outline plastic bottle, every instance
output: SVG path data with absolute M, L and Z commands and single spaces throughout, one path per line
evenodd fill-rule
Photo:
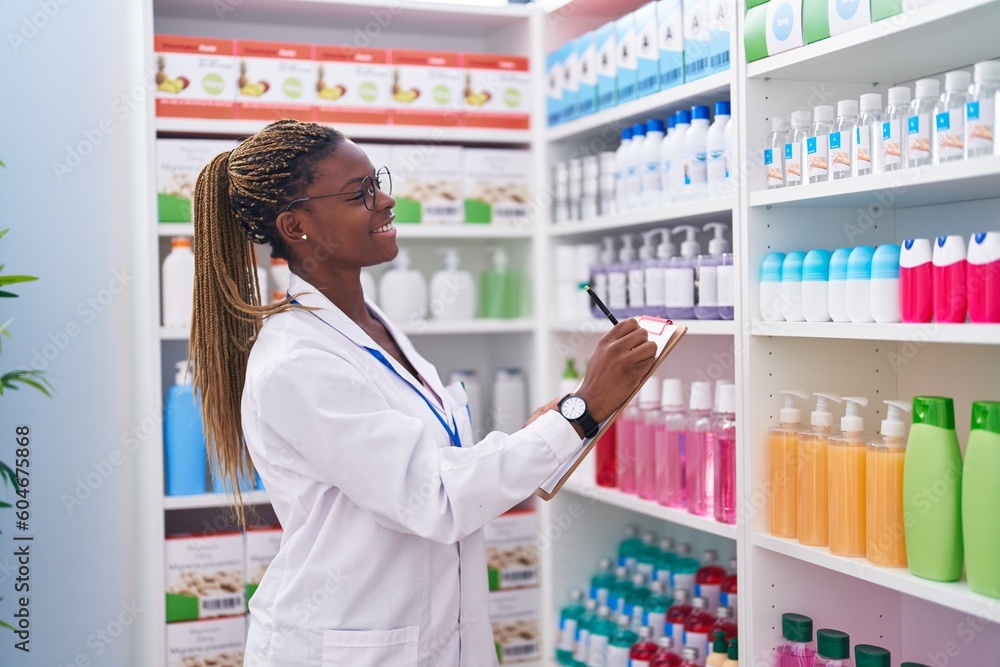
M 869 93 L 860 96 L 860 111 L 852 145 L 853 169 L 855 177 L 878 172 L 878 152 L 879 140 L 881 136 L 883 119 L 881 94 Z
M 792 322 L 800 322 L 805 321 L 802 303 L 802 267 L 806 252 L 794 251 L 786 254 L 781 268 L 781 302 L 783 307 L 782 312 L 785 321 Z
M 967 281 L 967 254 L 963 236 L 957 235 L 937 237 L 932 254 L 933 270 L 933 286 L 934 320 L 940 323 L 965 323 L 967 314 L 967 297 L 966 293 Z
M 966 104 L 965 140 L 966 148 L 966 158 L 994 155 L 995 113 L 995 98 L 1000 88 L 1000 61 L 991 60 L 974 64 L 973 84 L 969 91 L 969 100 Z
M 673 589 L 673 603 L 667 612 L 665 629 L 673 640 L 676 648 L 684 645 L 684 625 L 693 608 L 690 603 L 690 589 L 678 587 L 675 585 Z
M 666 614 L 672 603 L 672 597 L 666 594 L 666 585 L 664 581 L 657 580 L 650 584 L 650 595 L 644 607 L 642 621 L 643 625 L 652 628 L 652 641 L 657 641 L 665 635 Z
M 615 262 L 616 254 L 614 245 L 615 241 L 613 236 L 604 236 L 603 239 L 604 246 L 599 255 L 599 263 L 591 269 L 591 273 L 590 284 L 593 290 L 603 299 L 608 298 L 608 268 Z M 597 305 L 592 303 L 591 306 L 591 314 L 595 317 L 602 318 L 606 317 Z
M 905 529 L 908 568 L 913 575 L 937 581 L 957 581 L 962 576 L 963 542 L 961 519 L 962 459 L 955 428 L 954 407 L 952 398 L 919 396 L 913 398 L 913 422 L 906 448 L 903 483 L 904 514 L 907 518 Z
M 810 125 L 810 115 L 808 111 L 802 110 L 791 113 L 791 126 L 784 150 L 784 187 L 797 186 L 802 184 L 804 171 L 803 149 Z
M 660 232 L 654 230 L 653 231 L 641 233 L 643 243 L 638 250 L 638 260 L 633 262 L 629 266 L 627 277 L 628 307 L 625 313 L 628 317 L 649 314 L 646 298 L 647 289 L 646 280 L 646 271 L 655 256 L 656 246 L 653 242 L 654 236 Z
M 842 402 L 839 396 L 826 393 L 813 393 L 817 397 L 816 408 L 811 414 L 811 429 L 799 433 L 798 496 L 798 520 L 797 537 L 800 543 L 811 546 L 827 546 L 829 533 L 828 526 L 829 517 L 828 500 L 828 464 L 827 448 L 828 438 L 832 435 L 833 415 L 827 408 L 827 401 Z
M 872 246 L 859 246 L 852 250 L 848 260 L 846 288 L 847 286 L 847 311 L 851 322 L 860 323 L 869 323 L 874 322 L 872 314 L 872 286 L 871 282 L 872 272 L 872 260 L 875 250 Z
M 590 635 L 591 628 L 597 620 L 597 610 L 601 603 L 592 598 L 584 600 L 584 613 L 578 621 L 579 632 L 574 651 L 573 660 L 574 667 L 586 667 L 589 663 Z
M 477 442 L 486 435 L 483 413 L 485 405 L 477 371 L 469 369 L 455 369 L 449 375 L 449 383 L 462 382 L 467 396 L 472 429 Z M 568 364 L 573 360 L 567 359 Z
M 916 97 L 910 104 L 909 115 L 907 121 L 907 166 L 913 167 L 933 164 L 935 153 L 931 128 L 934 124 L 934 112 L 937 105 L 940 89 L 940 83 L 934 79 L 922 79 L 916 81 L 915 87 Z
M 659 189 L 660 191 L 660 202 L 657 204 L 662 206 L 670 203 L 671 199 L 671 191 L 672 181 L 671 168 L 672 144 L 676 134 L 677 113 L 668 116 L 667 121 L 667 131 L 660 145 L 659 152 L 660 164 L 659 171 L 661 180 Z
M 962 499 L 963 531 L 967 576 L 969 587 L 973 592 L 1000 599 L 1000 528 L 995 519 L 995 509 L 1000 506 L 1000 485 L 996 484 L 1000 476 L 1000 402 L 990 401 L 976 401 L 972 403 L 971 427 L 965 454 Z
M 607 667 L 608 648 L 611 636 L 616 631 L 616 625 L 611 619 L 611 609 L 605 605 L 598 607 L 597 617 L 591 625 L 589 639 L 588 659 L 587 663 L 588 667 Z
M 164 426 L 164 445 L 166 481 L 166 495 L 171 496 L 202 494 L 206 491 L 207 454 L 201 410 L 192 382 L 193 377 L 187 373 L 188 360 L 176 362 L 175 384 L 168 391 L 165 407 Z
M 162 311 L 164 327 L 181 328 L 190 327 L 193 307 L 195 259 L 192 250 L 192 237 L 179 236 L 171 238 L 171 251 L 164 259 L 162 266 Z
M 585 611 L 582 591 L 575 589 L 570 592 L 570 602 L 560 611 L 559 640 L 556 650 L 556 658 L 559 664 L 572 666 L 574 652 L 578 635 L 578 623 Z
M 830 105 L 821 105 L 814 108 L 814 124 L 810 127 L 806 142 L 806 153 L 805 162 L 810 183 L 825 182 L 829 180 L 830 168 L 829 136 L 834 127 L 835 115 L 834 107 Z
M 691 112 L 687 110 L 681 110 L 676 113 L 675 135 L 670 145 L 669 183 L 670 181 L 669 196 L 670 202 L 676 203 L 684 201 L 687 193 L 686 178 L 686 157 L 685 150 L 687 135 L 691 127 Z
M 725 252 L 720 255 L 721 263 L 717 268 L 718 278 L 717 288 L 720 319 L 732 321 L 735 315 L 735 300 L 736 296 L 734 258 L 733 253 Z
M 615 575 L 612 566 L 612 562 L 610 558 L 604 557 L 600 559 L 597 572 L 593 576 L 591 580 L 590 593 L 590 598 L 606 603 L 609 598 L 611 588 L 615 581 Z
M 883 400 L 888 407 L 886 417 L 881 424 L 881 437 L 868 443 L 866 451 L 866 556 L 871 563 L 885 567 L 907 567 L 904 523 L 903 494 L 903 478 L 906 441 L 906 426 L 901 417 L 901 412 L 910 412 L 910 403 L 891 400 Z
M 722 584 L 720 594 L 720 605 L 731 609 L 734 624 L 738 616 L 738 586 L 737 563 L 736 559 L 732 558 L 729 562 L 728 572 Z
M 692 106 L 691 128 L 686 132 L 684 140 L 685 187 L 683 199 L 688 201 L 704 199 L 708 196 L 707 185 L 707 146 L 709 127 L 709 107 L 701 105 Z
M 975 323 L 1000 323 L 1000 232 L 974 233 L 970 238 L 967 259 L 967 295 L 969 319 Z
M 727 655 L 728 657 L 727 661 L 723 663 L 722 667 L 739 667 L 739 661 L 738 638 L 734 636 L 729 642 Z
M 713 615 L 718 608 L 722 582 L 726 575 L 726 570 L 717 564 L 718 558 L 717 550 L 711 549 L 705 549 L 702 555 L 701 565 L 695 575 L 695 595 L 706 599 L 708 612 Z
M 380 308 L 389 319 L 402 323 L 426 319 L 428 295 L 427 283 L 422 273 L 413 267 L 409 251 L 401 247 L 396 258 L 382 275 L 380 285 L 381 301 Z
M 774 667 L 813 667 L 816 651 L 813 641 L 813 623 L 811 618 L 797 613 L 782 613 L 782 640 L 774 647 L 778 657 Z
M 848 309 L 848 298 L 847 281 L 849 261 L 852 249 L 848 248 L 839 248 L 832 253 L 830 258 L 828 303 L 831 319 L 835 322 L 846 322 L 851 321 Z
M 612 588 L 609 596 L 608 605 L 611 611 L 616 614 L 624 612 L 625 599 L 632 591 L 633 585 L 629 577 L 630 568 L 623 566 L 619 566 L 615 568 L 615 576 L 616 580 Z
M 850 658 L 850 639 L 848 634 L 840 631 L 828 629 L 819 629 L 817 633 L 817 650 L 814 665 L 818 667 L 853 667 Z
M 646 586 L 647 579 L 645 575 L 641 573 L 634 573 L 631 578 L 631 589 L 625 597 L 622 606 L 622 613 L 627 616 L 630 621 L 630 627 L 634 630 L 641 625 L 642 614 L 645 604 L 649 597 L 650 593 Z
M 607 430 L 595 446 L 595 462 L 597 485 L 608 488 L 617 488 L 618 483 L 617 472 L 617 428 L 612 428 Z
M 798 436 L 802 429 L 800 409 L 796 406 L 795 398 L 808 399 L 809 395 L 805 392 L 793 390 L 782 390 L 784 405 L 780 412 L 779 425 L 770 429 L 768 437 L 769 447 L 769 485 L 770 489 L 769 528 L 771 534 L 778 537 L 789 538 L 797 538 L 798 524 Z
M 719 606 L 715 612 L 715 620 L 712 631 L 713 636 L 717 632 L 721 632 L 724 639 L 728 640 L 737 635 L 738 629 L 734 619 L 734 610 L 727 606 Z
M 654 118 L 647 121 L 646 128 L 646 133 L 641 152 L 642 168 L 642 208 L 649 209 L 660 206 L 662 202 L 662 165 L 660 151 L 665 135 L 664 122 L 660 119 Z
M 632 141 L 626 156 L 626 164 L 625 187 L 628 195 L 624 200 L 626 207 L 625 211 L 638 210 L 643 207 L 643 150 L 645 142 L 646 128 L 646 123 L 635 123 L 632 128 Z
M 725 238 L 727 224 L 716 222 L 704 224 L 701 230 L 713 232 L 714 236 L 708 243 L 708 255 L 699 255 L 696 259 L 696 282 L 698 286 L 698 301 L 695 307 L 695 315 L 697 319 L 706 320 L 714 320 L 721 319 L 719 308 L 719 268 L 722 263 L 722 255 L 730 250 L 729 242 Z
M 714 514 L 717 522 L 735 525 L 737 518 L 736 447 L 736 406 L 735 385 L 727 384 L 722 386 L 720 408 L 722 415 L 714 425 L 715 486 L 714 491 L 715 503 Z
M 873 320 L 878 323 L 896 323 L 901 322 L 900 302 L 900 271 L 899 266 L 901 250 L 899 245 L 893 244 L 886 244 L 878 247 L 872 257 L 871 272 L 871 311 Z
M 643 574 L 646 578 L 646 583 L 651 582 L 655 579 L 656 565 L 660 555 L 656 533 L 651 531 L 647 531 L 642 534 L 643 549 L 640 552 L 637 558 L 636 572 Z
M 366 269 L 362 269 L 360 272 L 360 280 L 364 297 L 378 305 L 378 292 L 376 279 L 372 273 Z
M 651 627 L 644 626 L 637 629 L 638 639 L 633 645 L 630 650 L 627 663 L 628 667 L 650 667 L 651 661 L 657 650 L 657 645 L 653 640 L 653 631 Z
M 715 469 L 713 436 L 711 419 L 712 399 L 711 382 L 703 381 L 691 382 L 690 410 L 685 435 L 687 509 L 692 514 L 700 516 L 714 516 L 714 481 Z
M 655 433 L 657 424 L 660 420 L 661 384 L 655 380 L 646 383 L 639 392 L 640 406 L 639 421 L 635 428 L 636 438 L 635 470 L 636 492 L 639 497 L 646 500 L 656 500 L 656 462 Z M 652 572 L 646 573 L 651 576 Z
M 525 377 L 520 368 L 498 368 L 495 373 L 493 392 L 492 414 L 493 422 L 492 429 L 504 433 L 514 433 L 520 429 L 528 417 L 527 408 L 527 391 Z
M 571 158 L 569 162 L 568 196 L 569 218 L 571 220 L 579 221 L 583 218 L 582 209 L 583 183 L 583 166 L 581 158 Z
M 840 100 L 837 105 L 837 118 L 834 127 L 829 136 L 829 148 L 830 180 L 838 180 L 851 177 L 853 173 L 853 163 L 852 142 L 854 138 L 858 120 L 859 105 L 857 99 Z
M 476 312 L 476 287 L 471 273 L 461 269 L 461 260 L 455 248 L 441 248 L 440 252 L 444 253 L 444 268 L 433 274 L 430 285 L 430 310 L 432 318 L 438 320 L 465 320 L 474 319 Z
M 713 631 L 713 638 L 710 644 L 710 652 L 706 658 L 705 663 L 706 667 L 720 667 L 728 659 L 728 644 L 726 640 L 724 632 Z
M 678 557 L 674 547 L 674 542 L 671 538 L 665 537 L 661 539 L 659 546 L 659 556 L 656 564 L 655 577 L 657 581 L 662 582 L 669 597 L 671 583 L 671 577 L 673 569 Z
M 510 268 L 507 251 L 503 247 L 494 249 L 493 254 L 493 269 L 482 273 L 480 280 L 480 312 L 482 317 L 503 318 L 516 318 L 521 316 L 521 298 L 522 286 L 520 273 Z M 383 299 L 386 292 L 382 289 Z
M 706 656 L 709 652 L 709 634 L 714 624 L 714 616 L 708 612 L 708 602 L 706 598 L 695 596 L 691 602 L 692 610 L 685 621 L 684 628 L 684 646 L 697 649 L 699 656 Z
M 729 197 L 735 193 L 738 186 L 740 175 L 734 160 L 733 141 L 734 127 L 736 123 L 730 121 L 726 125 L 724 133 L 725 161 L 725 187 L 724 185 L 722 196 Z
M 935 148 L 934 160 L 936 164 L 963 159 L 965 151 L 964 144 L 965 138 L 964 127 L 966 106 L 971 79 L 971 73 L 963 70 L 956 70 L 945 74 L 945 92 L 940 96 L 934 110 L 933 144 Z
M 607 658 L 604 664 L 607 667 L 629 667 L 629 656 L 632 646 L 638 639 L 638 634 L 631 629 L 631 617 L 626 614 L 620 614 L 617 618 L 616 629 L 609 638 L 607 650 Z
M 605 303 L 613 313 L 626 313 L 628 306 L 628 277 L 631 266 L 636 260 L 636 250 L 634 246 L 634 234 L 621 234 L 622 246 L 619 250 L 618 261 L 608 266 L 608 295 Z
M 615 175 L 616 153 L 612 151 L 604 151 L 599 154 L 598 199 L 598 216 L 614 215 L 617 211 L 616 204 L 616 188 Z
M 582 194 L 580 204 L 580 217 L 584 220 L 591 220 L 599 216 L 599 209 L 598 202 L 601 191 L 599 157 L 595 155 L 589 155 L 582 158 Z
M 855 663 L 856 667 L 891 667 L 891 655 L 889 651 L 883 648 L 871 645 L 863 644 L 857 644 L 855 647 Z
M 559 382 L 558 395 L 563 396 L 574 392 L 580 382 L 580 378 L 576 366 L 575 360 L 570 357 L 566 357 L 563 374 Z
M 763 158 L 765 173 L 766 189 L 774 189 L 784 187 L 784 168 L 785 146 L 788 142 L 788 136 L 790 129 L 789 116 L 776 116 L 771 119 L 771 125 L 772 131 L 767 135 Z
M 644 233 L 644 239 L 650 238 L 659 233 L 662 242 L 656 246 L 655 258 L 647 262 L 645 270 L 645 289 L 646 311 L 648 315 L 667 318 L 666 305 L 666 270 L 669 265 L 669 260 L 676 252 L 676 248 L 670 241 L 670 231 L 666 229 L 657 229 Z
M 831 253 L 824 249 L 815 249 L 808 252 L 803 260 L 802 273 L 802 305 L 804 320 L 810 322 L 830 322 L 829 293 L 829 270 Z
M 627 200 L 630 194 L 627 189 L 628 169 L 633 136 L 631 127 L 624 127 L 621 132 L 621 139 L 619 147 L 615 152 L 615 207 L 618 212 L 623 212 L 629 210 Z
M 641 420 L 642 414 L 639 405 L 639 396 L 637 395 L 625 409 L 621 417 L 615 421 L 617 470 L 618 489 L 623 493 L 636 494 L 636 445 L 642 425 Z
M 641 539 L 638 535 L 638 530 L 636 526 L 630 524 L 625 527 L 623 533 L 624 536 L 618 547 L 618 558 L 617 563 L 618 567 L 624 567 L 630 570 L 636 566 L 639 553 L 643 548 L 643 544 Z
M 713 198 L 719 198 L 725 196 L 727 192 L 727 170 L 725 135 L 730 119 L 730 101 L 717 101 L 714 106 L 714 118 L 707 135 L 706 145 L 707 149 L 707 196 Z
M 272 256 L 270 260 L 270 284 L 272 289 L 271 294 L 271 302 L 277 302 L 286 298 L 290 279 L 291 272 L 285 259 Z M 376 295 L 366 295 L 367 297 L 377 302 Z
M 695 259 L 700 253 L 700 246 L 696 238 L 698 228 L 691 225 L 681 225 L 676 227 L 671 231 L 671 235 L 682 233 L 686 234 L 686 239 L 680 244 L 680 255 L 672 258 L 666 271 L 666 288 L 667 316 L 672 319 L 693 319 L 695 315 L 696 294 L 695 285 Z
M 680 589 L 684 589 L 688 591 L 689 595 L 694 591 L 696 574 L 701 565 L 699 561 L 691 557 L 691 544 L 684 542 L 677 544 L 677 557 L 672 565 L 671 578 L 671 586 L 675 593 Z
M 900 251 L 900 305 L 901 321 L 908 323 L 930 323 L 933 316 L 933 280 L 932 245 L 929 239 L 906 239 Z
M 675 650 L 676 643 L 672 637 L 668 636 L 662 636 L 657 641 L 658 650 L 654 655 L 650 663 L 650 667 L 679 667 L 683 664 L 683 659 Z
M 829 551 L 835 555 L 861 557 L 866 555 L 866 452 L 867 440 L 863 433 L 864 429 L 863 419 L 860 415 L 860 408 L 868 405 L 868 399 L 863 397 L 843 397 L 846 413 L 841 419 L 841 434 L 828 439 L 829 537 Z
M 702 663 L 700 661 L 703 655 L 703 653 L 694 647 L 685 646 L 682 650 L 682 656 L 683 662 L 681 663 L 681 667 L 702 667 Z
M 759 282 L 759 304 L 761 317 L 765 321 L 783 321 L 784 306 L 781 294 L 781 272 L 785 254 L 777 251 L 766 254 L 761 264 Z
M 663 506 L 680 508 L 686 506 L 685 479 L 685 466 L 686 462 L 684 441 L 687 418 L 683 403 L 683 390 L 681 380 L 673 378 L 663 380 L 661 396 L 661 418 L 655 429 L 654 444 L 656 451 L 657 473 L 657 501 Z
M 902 169 L 907 166 L 907 155 L 905 138 L 910 100 L 910 90 L 906 85 L 889 88 L 888 95 L 888 105 L 884 113 L 882 125 L 880 160 L 880 169 L 883 173 Z

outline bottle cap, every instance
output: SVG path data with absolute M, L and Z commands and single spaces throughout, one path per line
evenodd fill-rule
M 709 107 L 704 105 L 696 105 L 691 107 L 691 115 L 692 119 L 703 119 L 708 120 L 710 115 Z
M 932 256 L 932 261 L 935 266 L 947 266 L 961 261 L 967 258 L 967 253 L 963 236 L 955 235 L 949 236 L 940 236 L 936 238 L 933 249 Z
M 691 599 L 691 604 L 693 609 L 704 610 L 708 608 L 708 599 L 701 596 L 697 596 Z
M 901 663 L 900 667 L 930 667 L 922 663 L 911 662 L 907 662 Z
M 687 589 L 682 588 L 673 590 L 673 601 L 674 605 L 680 605 L 688 603 L 690 599 L 690 593 Z
M 632 128 L 633 138 L 644 137 L 646 133 L 646 125 L 643 123 L 635 123 Z
M 835 111 L 833 105 L 821 105 L 814 108 L 814 118 L 816 122 L 833 122 L 835 115 Z
M 653 633 L 652 628 L 648 626 L 643 626 L 639 628 L 637 633 L 640 639 L 647 641 L 651 640 Z
M 800 614 L 792 613 L 782 613 L 782 636 L 787 639 L 794 642 L 804 643 L 811 642 L 813 638 L 813 622 L 811 618 Z
M 631 624 L 631 617 L 627 614 L 623 613 L 618 616 L 617 621 L 617 625 L 619 629 L 628 629 Z
M 911 97 L 910 89 L 906 86 L 897 86 L 889 89 L 888 94 L 888 102 L 890 106 L 909 104 Z
M 913 424 L 924 424 L 952 430 L 955 428 L 954 407 L 953 399 L 947 397 L 925 396 L 918 396 L 913 398 Z
M 638 535 L 638 527 L 633 524 L 629 524 L 625 526 L 623 533 L 625 538 L 627 539 L 635 537 Z
M 716 619 L 722 619 L 727 620 L 733 618 L 733 612 L 732 608 L 725 606 L 721 606 L 716 609 Z
M 664 124 L 662 120 L 657 118 L 652 118 L 647 121 L 646 126 L 646 132 L 659 132 L 663 133 L 665 131 Z
M 901 268 L 913 268 L 928 263 L 932 262 L 932 247 L 929 239 L 916 238 L 918 239 L 906 239 L 901 247 L 900 262 Z
M 684 647 L 682 650 L 682 657 L 684 661 L 691 662 L 696 662 L 699 657 L 699 652 L 697 648 L 691 647 Z
M 653 238 L 658 234 L 662 234 L 661 230 L 657 229 L 658 230 L 651 230 L 640 234 L 642 238 L 643 242 L 639 249 L 639 259 L 642 261 L 652 260 L 657 250 L 657 245 L 653 243 Z
M 667 130 L 673 129 L 676 125 L 677 120 L 675 115 L 669 115 L 667 119 Z
M 957 70 L 949 72 L 945 75 L 945 88 L 946 92 L 961 93 L 967 93 L 971 83 L 972 76 L 970 72 L 963 70 Z
M 686 258 L 693 258 L 701 254 L 700 245 L 696 239 L 698 228 L 691 225 L 682 225 L 675 227 L 670 234 L 675 235 L 682 232 L 686 234 L 686 239 L 680 244 L 680 256 Z
M 730 641 L 728 649 L 728 659 L 734 661 L 738 661 L 739 654 L 738 649 L 738 637 L 733 637 Z
M 589 598 L 584 601 L 584 607 L 587 612 L 592 612 L 596 611 L 597 607 L 597 600 Z
M 862 432 L 864 429 L 863 419 L 860 415 L 860 407 L 865 407 L 868 403 L 868 399 L 864 397 L 843 397 L 846 407 L 846 413 L 841 419 L 841 431 L 846 434 L 854 434 Z
M 670 649 L 674 647 L 674 642 L 671 636 L 662 636 L 658 638 L 657 643 L 658 647 L 661 648 Z
M 796 405 L 795 398 L 799 398 L 804 400 L 808 399 L 809 395 L 803 391 L 793 390 L 780 390 L 784 397 L 784 406 L 780 412 L 780 422 L 783 424 L 801 424 L 801 411 Z
M 572 589 L 569 596 L 571 601 L 579 601 L 583 599 L 583 592 L 579 589 Z
M 781 278 L 781 282 L 800 282 L 802 278 L 802 265 L 807 253 L 800 251 L 794 251 L 787 254 L 782 264 Z
M 935 79 L 921 79 L 916 81 L 915 87 L 916 89 L 916 99 L 927 98 L 931 98 L 936 100 L 939 96 L 940 92 L 940 82 Z
M 883 437 L 901 438 L 905 436 L 906 426 L 902 419 L 902 412 L 910 413 L 911 407 L 909 403 L 892 400 L 884 400 L 883 402 L 888 406 L 886 419 L 881 422 L 881 427 L 880 431 Z
M 802 281 L 814 281 L 825 282 L 829 280 L 830 263 L 831 253 L 824 249 L 815 249 L 808 252 L 803 260 L 802 273 Z
M 646 410 L 656 409 L 661 404 L 661 392 L 662 384 L 655 382 L 647 382 L 642 388 L 639 393 L 639 407 Z
M 813 393 L 817 398 L 816 406 L 815 410 L 811 413 L 811 425 L 815 427 L 832 427 L 833 423 L 832 413 L 828 409 L 828 405 L 827 401 L 833 401 L 839 404 L 842 400 L 838 395 L 827 393 Z
M 631 581 L 636 588 L 641 588 L 645 586 L 646 580 L 645 574 L 638 572 L 632 575 Z
M 669 537 L 665 537 L 660 540 L 659 545 L 661 552 L 673 552 L 674 546 L 674 540 Z M 682 405 L 679 402 L 678 405 Z
M 967 260 L 970 265 L 981 265 L 992 264 L 1000 259 L 1000 232 L 982 232 L 972 234 L 969 241 Z
M 186 236 L 176 236 L 171 238 L 171 248 L 191 248 L 192 244 L 192 237 Z
M 633 136 L 631 127 L 624 127 L 621 132 L 621 137 L 622 141 L 631 140 L 632 136 Z
M 623 263 L 630 263 L 636 260 L 636 250 L 634 246 L 635 237 L 631 234 L 622 234 L 621 238 L 622 242 L 622 246 L 619 250 L 619 261 Z
M 862 111 L 869 112 L 877 112 L 881 110 L 882 106 L 882 98 L 880 93 L 868 93 L 860 95 L 860 107 Z
M 859 246 L 852 250 L 848 260 L 847 271 L 847 280 L 870 280 L 872 271 L 872 258 L 876 249 L 870 246 Z
M 760 278 L 760 283 L 771 282 L 780 282 L 782 266 L 785 257 L 784 253 L 776 252 L 771 252 L 766 255 L 761 263 Z
M 988 401 L 976 401 L 972 403 L 971 430 L 983 430 L 996 434 L 1000 434 L 1000 402 Z
M 680 555 L 687 555 L 691 553 L 691 544 L 686 542 L 682 542 L 677 545 L 677 553 Z
M 886 244 L 878 247 L 874 252 L 871 263 L 871 279 L 898 279 L 900 274 L 900 259 L 901 249 L 899 245 L 893 244 Z
M 720 406 L 719 411 L 724 414 L 736 414 L 736 401 L 735 384 L 726 384 L 721 387 Z
M 821 629 L 816 632 L 817 640 L 817 654 L 825 658 L 837 660 L 845 660 L 850 658 L 850 639 L 848 634 L 837 630 L 827 629 Z
M 791 127 L 799 129 L 806 129 L 809 127 L 811 118 L 809 111 L 805 110 L 800 110 L 791 113 Z
M 691 118 L 691 112 L 687 110 L 678 110 L 675 114 L 676 125 L 690 124 Z
M 615 241 L 613 236 L 605 236 L 603 239 L 604 247 L 600 253 L 600 263 L 605 266 L 614 263 L 616 255 L 615 254 Z
M 871 645 L 863 644 L 859 644 L 855 646 L 855 659 L 856 667 L 890 667 L 890 660 L 891 656 L 889 651 L 883 648 Z
M 838 101 L 837 108 L 837 115 L 840 117 L 844 117 L 857 116 L 859 112 L 859 104 L 857 100 L 851 99 Z
M 675 411 L 683 410 L 684 401 L 683 400 L 683 389 L 681 380 L 676 378 L 667 378 L 663 380 L 661 395 L 661 406 L 662 410 Z
M 193 385 L 193 378 L 191 374 L 187 373 L 188 365 L 188 360 L 181 361 L 177 362 L 176 361 L 175 384 L 179 386 L 189 386 Z
M 996 82 L 1000 82 L 1000 61 L 991 60 L 974 64 L 974 79 L 976 83 Z
M 728 644 L 725 638 L 725 631 L 716 631 L 714 634 L 714 638 L 712 644 L 712 653 L 727 653 L 728 649 Z
M 725 238 L 726 224 L 717 222 L 710 222 L 702 226 L 702 231 L 711 231 L 714 235 L 708 245 L 708 253 L 713 256 L 719 256 L 729 251 L 729 243 Z
M 609 606 L 605 605 L 601 605 L 597 611 L 597 615 L 602 618 L 606 618 L 610 615 L 611 611 Z
M 691 383 L 691 394 L 689 406 L 690 410 L 711 410 L 712 406 L 712 389 L 710 381 L 696 381 Z
M 718 559 L 718 552 L 714 549 L 704 549 L 702 555 L 702 565 L 708 565 L 716 563 Z
M 664 581 L 660 580 L 654 580 L 650 582 L 648 587 L 652 595 L 656 596 L 662 594 L 666 592 L 666 586 Z
M 616 578 L 623 581 L 627 580 L 629 573 L 628 566 L 620 565 L 615 567 L 615 574 Z
M 731 106 L 729 101 L 717 101 L 714 105 L 714 116 L 724 115 L 729 116 L 731 112 Z
M 729 559 L 727 564 L 730 571 L 734 576 L 737 572 L 737 558 L 733 557 Z
M 786 131 L 790 128 L 789 116 L 774 116 L 771 120 L 772 131 L 777 132 Z
M 599 561 L 598 567 L 600 571 L 611 571 L 611 559 L 607 557 L 602 557 Z

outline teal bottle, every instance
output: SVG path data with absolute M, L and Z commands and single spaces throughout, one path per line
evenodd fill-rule
M 646 603 L 650 596 L 650 592 L 646 585 L 647 581 L 645 575 L 637 573 L 632 576 L 631 582 L 632 584 L 632 589 L 627 595 L 625 599 L 623 613 L 633 620 L 633 629 L 636 630 L 642 625 L 641 620 Z
M 591 579 L 590 598 L 596 600 L 602 604 L 606 604 L 609 598 L 610 592 L 616 580 L 615 575 L 610 558 L 604 557 L 599 562 L 598 570 Z
M 660 540 L 659 550 L 659 554 L 656 565 L 655 579 L 663 582 L 669 592 L 670 578 L 674 564 L 677 559 L 677 554 L 674 549 L 674 541 L 670 538 L 664 538 Z
M 589 654 L 590 636 L 590 630 L 597 617 L 598 603 L 593 599 L 587 599 L 584 603 L 584 611 L 578 622 L 578 635 L 573 656 L 573 667 L 587 667 Z
M 642 536 L 643 547 L 637 557 L 636 571 L 645 575 L 647 582 L 652 581 L 655 575 L 656 564 L 660 555 L 660 551 L 656 541 L 656 534 L 652 532 L 645 532 Z
M 658 580 L 650 583 L 650 596 L 643 607 L 642 625 L 652 628 L 652 641 L 657 642 L 661 636 L 665 636 L 666 613 L 674 601 L 671 596 L 667 595 L 665 582 Z
M 607 659 L 605 663 L 606 667 L 629 667 L 630 662 L 629 658 L 632 646 L 638 641 L 638 634 L 631 629 L 631 617 L 626 614 L 622 614 L 618 617 L 617 628 L 609 640 Z
M 572 666 L 575 646 L 579 636 L 578 624 L 585 611 L 582 600 L 584 595 L 579 589 L 575 589 L 570 592 L 570 602 L 561 610 L 560 619 L 560 639 L 556 651 L 556 660 L 561 665 Z
M 638 536 L 638 530 L 636 526 L 632 525 L 627 525 L 624 532 L 625 536 L 619 545 L 618 554 L 618 565 L 627 567 L 629 571 L 635 570 L 637 564 L 638 558 L 644 547 L 642 540 Z
M 700 562 L 693 558 L 683 556 L 677 558 L 673 566 L 671 574 L 671 590 L 675 591 L 683 589 L 693 593 L 695 589 L 695 581 L 697 572 L 701 566 Z
M 616 629 L 616 625 L 611 619 L 611 610 L 606 604 L 598 608 L 597 617 L 591 625 L 587 667 L 606 667 L 609 642 Z
M 620 566 L 615 569 L 615 576 L 616 580 L 611 590 L 607 604 L 614 613 L 622 613 L 624 610 L 625 599 L 632 590 L 633 586 L 628 576 L 628 569 L 624 566 Z

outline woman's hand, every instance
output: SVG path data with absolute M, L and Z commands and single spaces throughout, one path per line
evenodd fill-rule
M 655 359 L 656 344 L 648 340 L 648 334 L 634 319 L 630 318 L 622 321 L 601 339 L 589 363 L 584 381 L 578 393 L 586 402 L 593 418 L 601 423 L 622 405 L 651 367 Z
M 564 398 L 560 396 L 556 398 L 534 411 L 523 426 L 526 427 L 532 423 L 549 410 L 558 411 L 558 403 Z

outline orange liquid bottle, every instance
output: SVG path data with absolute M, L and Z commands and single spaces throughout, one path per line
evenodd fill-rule
M 909 412 L 912 406 L 906 402 L 886 400 L 888 407 L 887 418 L 881 422 L 881 439 L 870 441 L 866 449 L 866 556 L 871 563 L 886 567 L 907 567 L 904 520 L 903 493 L 903 476 L 906 441 L 906 425 L 901 419 L 901 411 Z
M 796 407 L 795 398 L 807 399 L 809 395 L 804 392 L 791 390 L 783 390 L 784 406 L 780 412 L 780 425 L 769 430 L 768 439 L 769 461 L 769 482 L 770 500 L 769 513 L 771 534 L 778 537 L 793 538 L 797 536 L 798 472 L 798 437 L 801 430 L 801 411 Z
M 815 393 L 817 400 L 816 408 L 811 414 L 811 430 L 801 432 L 799 436 L 798 469 L 798 525 L 797 536 L 800 543 L 811 546 L 827 546 L 829 542 L 828 440 L 832 433 L 833 415 L 827 409 L 827 401 L 831 400 L 840 403 L 841 399 L 837 395 L 825 393 Z
M 859 413 L 859 406 L 867 406 L 868 400 L 862 397 L 843 397 L 846 404 L 846 414 L 841 420 L 841 436 L 831 437 L 828 442 L 829 533 L 829 547 L 832 554 L 844 556 L 866 556 L 866 440 L 863 434 L 863 421 Z

